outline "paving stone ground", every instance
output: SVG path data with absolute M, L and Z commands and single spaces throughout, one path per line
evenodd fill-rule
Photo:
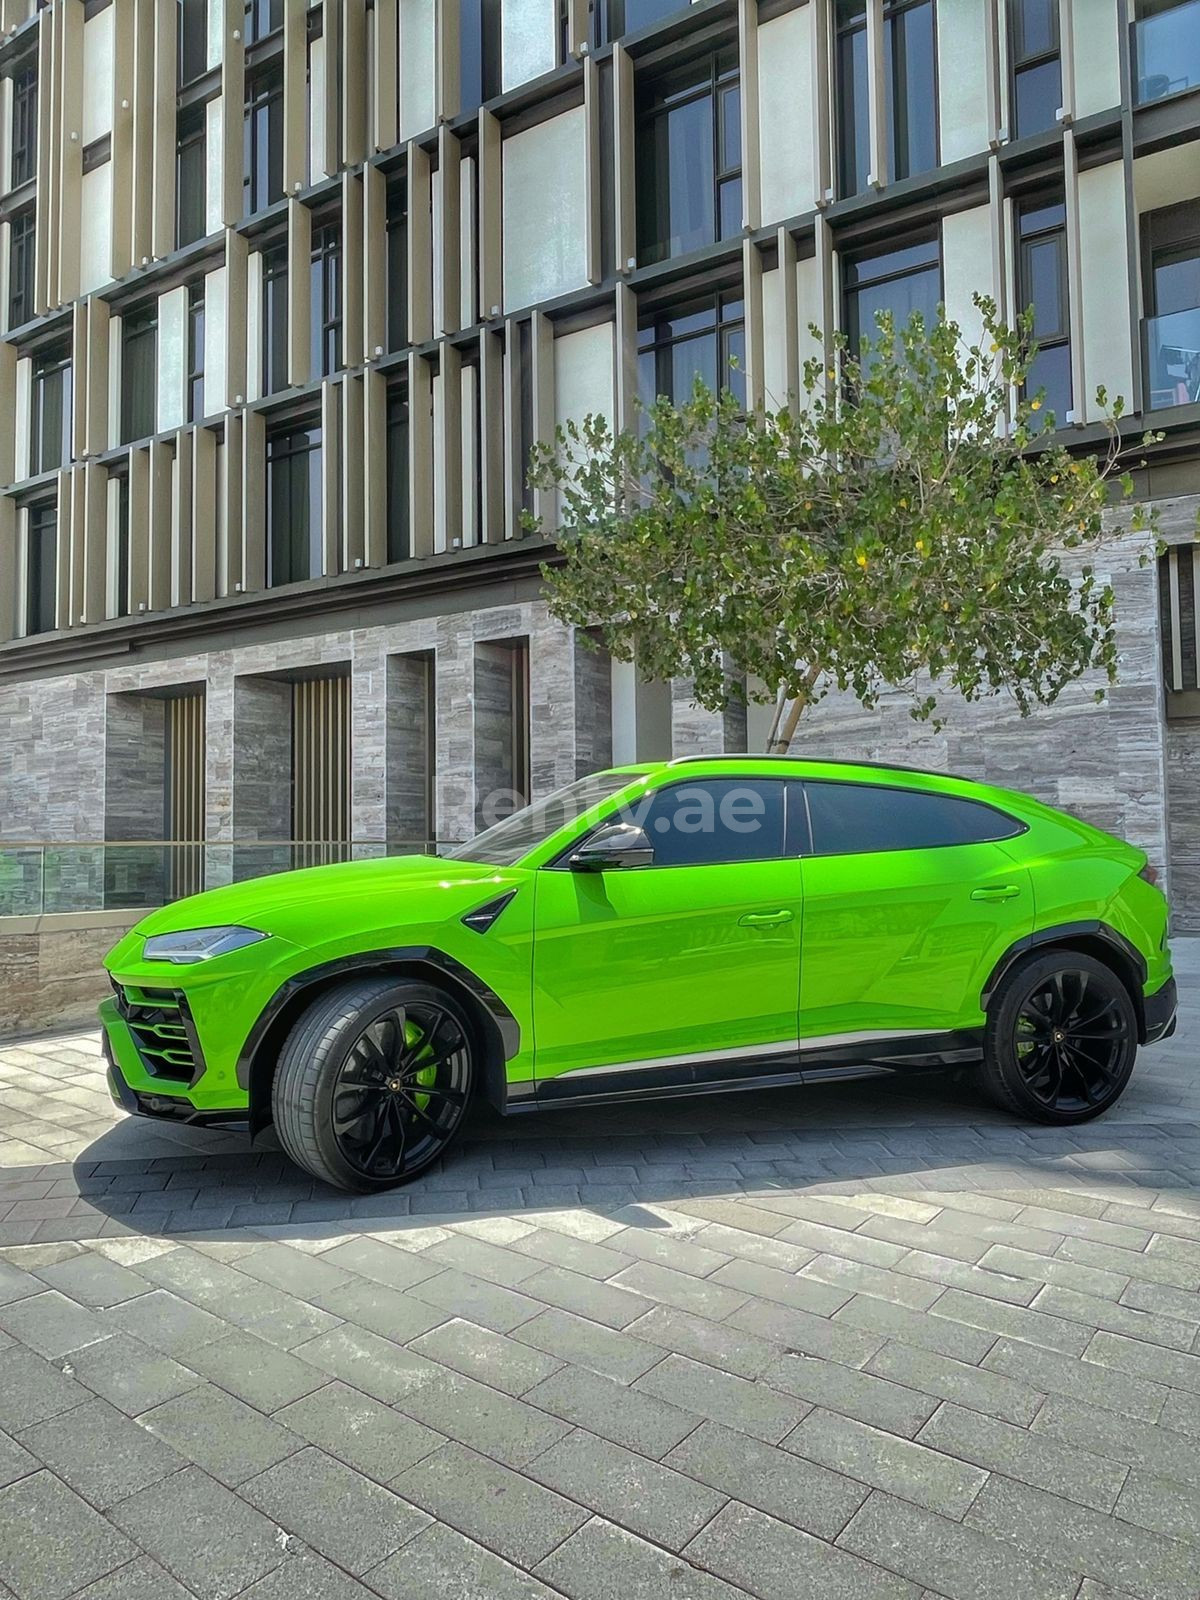
M 446 1167 L 395 1195 L 354 1200 L 313 1184 L 272 1148 L 249 1149 L 243 1137 L 117 1120 L 105 1092 L 95 1034 L 0 1046 L 0 1600 L 712 1600 L 1121 1600 L 1197 1600 L 1200 1581 L 1200 941 L 1179 941 L 1182 1019 L 1175 1039 L 1146 1052 L 1118 1110 L 1071 1132 L 1018 1125 L 952 1078 L 758 1094 L 504 1121 L 481 1111 Z

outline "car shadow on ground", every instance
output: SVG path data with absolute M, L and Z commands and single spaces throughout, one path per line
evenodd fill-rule
M 396 1230 L 473 1217 L 520 1215 L 579 1207 L 629 1220 L 631 1209 L 731 1196 L 744 1200 L 872 1188 L 917 1192 L 1082 1187 L 1191 1193 L 1200 1177 L 1195 1110 L 1174 1088 L 1182 1063 L 1177 1054 L 1158 1063 L 1147 1054 L 1119 1106 L 1107 1116 L 1075 1128 L 1049 1128 L 1017 1121 L 990 1104 L 968 1071 L 947 1072 L 503 1117 L 477 1104 L 459 1141 L 439 1165 L 401 1188 L 369 1196 L 347 1195 L 312 1179 L 287 1159 L 270 1130 L 252 1144 L 243 1131 L 172 1128 L 166 1148 L 153 1125 L 125 1119 L 97 1139 L 73 1162 L 72 1173 L 93 1232 L 227 1236 L 230 1229 L 252 1229 L 285 1238 Z M 663 1225 L 648 1208 L 641 1213 L 646 1227 Z

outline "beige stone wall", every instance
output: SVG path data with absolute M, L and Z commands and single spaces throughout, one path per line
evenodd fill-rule
M 102 965 L 104 955 L 145 912 L 140 911 L 51 915 L 39 918 L 12 917 L 0 919 L 0 1039 L 93 1023 L 98 1004 L 111 990 Z

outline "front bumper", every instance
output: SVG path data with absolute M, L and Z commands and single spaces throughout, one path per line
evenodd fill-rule
M 129 1113 L 173 1121 L 197 1123 L 247 1121 L 248 1097 L 240 1097 L 236 1086 L 223 1094 L 209 1083 L 199 1040 L 186 1005 L 181 1006 L 166 1026 L 156 1019 L 151 1027 L 145 1024 L 146 1008 L 128 1004 L 127 994 L 102 1001 L 99 1010 L 108 1087 L 114 1103 Z M 186 1034 L 183 1023 L 173 1018 L 186 1015 Z
M 1154 994 L 1143 996 L 1143 1006 L 1145 1025 L 1145 1043 L 1149 1044 L 1168 1038 L 1176 1031 L 1178 996 L 1176 979 L 1172 976 Z
M 127 1113 L 161 1120 L 202 1125 L 246 1124 L 248 1118 L 248 1108 L 212 1109 L 197 1109 L 185 1095 L 154 1093 L 136 1089 L 130 1084 L 116 1060 L 109 1033 L 106 1027 L 102 1037 L 102 1048 L 107 1067 L 106 1079 L 109 1092 L 114 1104 Z

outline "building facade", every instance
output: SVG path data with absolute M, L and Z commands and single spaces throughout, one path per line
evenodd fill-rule
M 0 846 L 22 883 L 21 846 L 79 846 L 55 870 L 115 906 L 296 860 L 468 836 L 502 796 L 538 794 L 610 760 L 761 745 L 765 713 L 698 711 L 685 684 L 648 685 L 549 617 L 539 587 L 548 543 L 522 536 L 522 512 L 554 513 L 524 486 L 527 451 L 560 421 L 598 411 L 625 426 L 639 397 L 687 392 L 695 374 L 736 385 L 748 404 L 780 404 L 796 389 L 817 328 L 871 331 L 875 311 L 946 308 L 970 332 L 977 289 L 1009 315 L 1032 303 L 1049 406 L 1080 449 L 1100 439 L 1097 386 L 1127 398 L 1129 433 L 1163 429 L 1138 476 L 1138 493 L 1159 503 L 1168 554 L 1143 566 L 1130 538 L 1111 552 L 1122 640 L 1121 683 L 1101 707 L 1086 683 L 1028 722 L 1001 703 L 956 708 L 941 735 L 916 731 L 897 702 L 868 715 L 829 697 L 800 742 L 833 753 L 904 756 L 1029 788 L 1135 838 L 1169 869 L 1182 923 L 1200 927 L 1200 704 L 1194 514 L 1200 503 L 1200 0 L 234 0 L 0 0 L 0 473 Z M 168 841 L 160 855 L 85 852 L 98 842 Z

